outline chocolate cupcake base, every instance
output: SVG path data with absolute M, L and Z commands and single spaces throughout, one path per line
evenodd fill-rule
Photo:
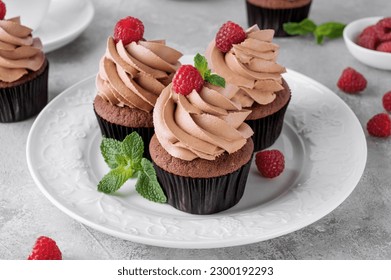
M 246 1 L 248 20 L 249 27 L 256 24 L 262 29 L 275 29 L 275 37 L 282 37 L 289 36 L 283 29 L 283 24 L 289 22 L 299 22 L 308 17 L 308 15 L 310 10 L 311 2 L 308 4 L 297 8 L 281 9 L 277 8 L 277 9 L 266 8 L 254 5 Z
M 2 87 L 0 87 L 0 122 L 5 123 L 22 121 L 38 114 L 46 105 L 48 101 L 48 80 L 49 64 L 47 59 L 42 67 L 42 68 L 35 73 L 31 73 L 26 77 L 22 78 L 26 81 L 10 83 L 6 86 L 3 86 L 7 83 L 2 83 Z
M 122 141 L 125 137 L 133 132 L 137 132 L 140 135 L 144 142 L 144 157 L 150 160 L 151 158 L 149 151 L 149 144 L 151 139 L 154 134 L 154 127 L 129 127 L 112 123 L 99 116 L 94 109 L 95 115 L 97 119 L 102 135 L 108 138 L 112 138 L 117 140 Z
M 194 178 L 181 176 L 170 173 L 162 169 L 155 164 L 155 168 L 158 179 L 168 199 L 168 203 L 177 209 L 188 213 L 201 215 L 217 213 L 229 209 L 238 203 L 242 197 L 244 192 L 251 164 L 251 160 L 235 172 L 223 176 L 208 178 Z
M 244 121 L 253 129 L 254 133 L 252 137 L 254 144 L 254 152 L 256 152 L 267 148 L 273 145 L 280 135 L 282 131 L 284 119 L 285 114 L 290 101 L 290 98 L 284 107 L 276 112 L 268 116 L 259 119 L 251 120 Z
M 243 195 L 253 155 L 254 144 L 252 140 L 248 139 L 247 143 L 239 150 L 232 154 L 224 153 L 214 160 L 209 160 L 198 158 L 191 161 L 184 160 L 174 157 L 167 152 L 160 143 L 155 135 L 150 142 L 150 151 L 157 175 L 159 181 L 168 199 L 168 203 L 179 210 L 189 213 L 196 214 L 211 214 L 223 211 L 237 204 Z

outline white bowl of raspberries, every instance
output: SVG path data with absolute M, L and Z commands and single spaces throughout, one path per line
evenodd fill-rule
M 352 55 L 361 62 L 369 66 L 380 69 L 391 70 L 391 17 L 370 17 L 359 19 L 348 24 L 344 30 L 343 35 L 346 46 Z

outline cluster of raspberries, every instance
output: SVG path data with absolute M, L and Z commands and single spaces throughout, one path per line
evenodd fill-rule
M 368 26 L 362 31 L 358 37 L 357 41 L 358 45 L 368 49 L 385 52 L 391 52 L 391 17 L 387 17 L 379 21 L 374 25 Z

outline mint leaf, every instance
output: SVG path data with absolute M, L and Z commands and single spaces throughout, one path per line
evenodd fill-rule
M 212 74 L 208 77 L 207 82 L 209 82 L 211 84 L 221 87 L 225 88 L 226 83 L 225 79 L 220 76 L 216 74 Z
M 316 27 L 317 27 L 315 23 L 311 20 L 307 18 L 298 23 L 292 22 L 285 23 L 283 24 L 283 28 L 286 33 L 290 35 L 306 35 L 315 31 Z
M 129 159 L 131 164 L 136 164 L 140 163 L 143 156 L 144 148 L 144 144 L 142 139 L 140 135 L 135 132 L 134 132 L 129 135 L 126 136 L 122 143 L 122 149 L 124 153 L 124 157 L 125 156 Z
M 333 22 L 326 22 L 328 23 L 324 23 L 318 26 L 317 27 L 315 31 L 318 34 L 327 37 L 331 39 L 341 37 L 343 33 L 343 31 L 346 25 L 341 23 Z
M 318 43 L 319 45 L 323 43 L 324 37 L 324 36 L 315 31 L 314 34 L 317 45 Z
M 205 74 L 207 73 L 208 69 L 208 64 L 206 58 L 198 53 L 197 53 L 195 57 L 194 58 L 194 65 L 200 73 L 203 79 L 205 79 Z
M 127 166 L 129 165 L 128 158 L 122 154 L 119 154 L 115 156 L 116 161 L 119 166 Z
M 333 39 L 337 38 L 342 37 L 344 29 L 346 25 L 342 23 L 336 22 L 328 22 L 318 25 L 317 25 L 311 20 L 307 18 L 300 22 L 299 23 L 291 22 L 283 24 L 283 28 L 286 33 L 290 35 L 306 35 L 312 33 L 314 36 L 317 44 L 322 44 L 325 38 Z
M 211 74 L 211 70 L 208 68 L 208 64 L 206 58 L 198 53 L 197 54 L 194 58 L 194 64 L 197 69 L 200 73 L 205 81 L 217 86 L 225 88 L 225 79 L 221 77 L 216 74 Z
M 107 194 L 112 193 L 116 191 L 129 179 L 133 176 L 133 172 L 129 169 L 126 169 L 122 166 L 112 170 L 102 178 L 102 179 L 98 184 L 98 191 L 103 192 Z
M 122 165 L 117 162 L 117 156 L 121 154 L 122 153 L 122 149 L 121 142 L 114 139 L 104 137 L 102 140 L 100 147 L 101 153 L 105 161 L 111 169 L 117 168 L 120 165 Z
M 138 180 L 136 184 L 136 190 L 139 194 L 145 198 L 154 202 L 165 203 L 167 199 L 164 193 L 157 180 L 156 174 L 153 166 L 151 162 L 143 157 L 141 164 L 142 170 L 139 171 L 138 176 Z
M 144 148 L 144 144 L 142 139 L 137 132 L 133 132 L 125 138 L 122 142 L 108 138 L 102 138 L 101 151 L 105 161 L 112 170 L 102 178 L 97 187 L 99 191 L 108 194 L 112 193 L 120 189 L 128 179 L 138 177 L 136 184 L 136 191 L 145 198 L 153 201 L 163 203 L 167 201 L 167 199 L 157 179 L 155 171 L 152 163 L 143 157 Z

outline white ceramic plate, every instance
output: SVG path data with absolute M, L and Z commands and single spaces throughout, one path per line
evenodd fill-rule
M 128 181 L 119 192 L 113 195 L 105 195 L 96 190 L 97 183 L 108 170 L 100 154 L 99 147 L 101 136 L 92 108 L 92 101 L 96 93 L 94 77 L 90 77 L 66 90 L 50 103 L 37 118 L 30 132 L 27 143 L 27 159 L 29 168 L 35 182 L 47 198 L 60 209 L 73 218 L 93 228 L 111 235 L 136 242 L 158 246 L 182 248 L 214 248 L 246 244 L 266 240 L 292 232 L 313 223 L 333 210 L 347 198 L 359 181 L 365 167 L 367 152 L 366 140 L 361 125 L 353 113 L 343 101 L 327 88 L 315 81 L 294 71 L 290 70 L 284 75 L 294 94 L 288 109 L 282 134 L 273 147 L 282 150 L 286 158 L 286 168 L 283 174 L 272 180 L 262 178 L 258 173 L 253 163 L 243 198 L 236 206 L 224 212 L 212 215 L 202 216 L 187 214 L 179 211 L 170 206 L 150 202 L 140 197 L 134 190 L 134 181 Z
M 45 53 L 47 53 L 62 47 L 73 41 L 75 39 L 86 29 L 92 20 L 94 15 L 94 8 L 92 2 L 89 0 L 52 0 L 47 15 L 39 27 L 34 33 L 34 36 L 40 38 L 43 44 Z

